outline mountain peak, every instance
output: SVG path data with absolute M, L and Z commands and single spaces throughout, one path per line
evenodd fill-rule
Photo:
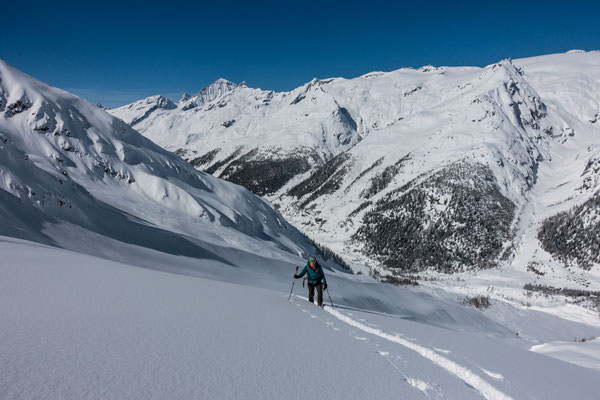
M 176 105 L 169 99 L 161 95 L 154 95 L 140 101 L 147 105 L 152 105 L 157 108 L 166 109 L 171 109 L 176 108 Z
M 211 84 L 205 87 L 198 93 L 194 96 L 192 96 L 183 101 L 181 108 L 185 110 L 201 106 L 241 87 L 246 87 L 245 82 L 239 85 L 227 80 L 223 78 L 219 78 Z
M 154 95 L 121 107 L 116 108 L 111 110 L 111 114 L 116 116 L 132 126 L 138 123 L 149 116 L 153 112 L 160 109 L 165 110 L 171 110 L 177 108 L 177 105 L 167 98 L 161 95 Z
M 219 78 L 209 85 L 203 88 L 198 94 L 199 96 L 206 95 L 210 95 L 207 97 L 212 97 L 212 95 L 216 96 L 206 101 L 210 101 L 215 98 L 221 95 L 236 89 L 241 86 L 223 78 Z
M 515 81 L 521 81 L 523 76 L 523 72 L 521 69 L 514 65 L 511 58 L 506 58 L 496 63 L 488 65 L 482 69 L 480 74 L 475 80 L 481 82 L 486 87 L 498 87 L 502 82 Z
M 237 86 L 236 84 L 224 78 L 221 78 L 221 77 L 216 80 L 210 85 L 208 86 L 223 85 L 232 85 Z
M 186 93 L 183 93 L 178 103 L 182 103 L 188 100 L 192 97 L 189 93 L 185 92 Z

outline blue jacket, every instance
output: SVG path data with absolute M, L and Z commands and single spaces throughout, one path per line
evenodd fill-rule
M 297 275 L 297 278 L 301 278 L 308 273 L 308 282 L 314 285 L 320 283 L 326 283 L 326 279 L 322 268 L 318 262 L 315 263 L 315 269 L 313 270 L 310 266 L 310 262 L 308 262 L 304 268 L 301 273 Z

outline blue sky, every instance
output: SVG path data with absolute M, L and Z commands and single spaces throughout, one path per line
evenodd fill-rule
M 220 77 L 236 82 L 247 81 L 249 86 L 277 90 L 290 90 L 315 77 L 324 78 L 338 76 L 350 78 L 375 70 L 389 70 L 426 65 L 486 65 L 508 57 L 517 58 L 580 49 L 587 50 L 600 49 L 600 1 L 506 1 L 489 3 L 472 1 L 457 2 L 417 1 L 306 1 L 252 2 L 230 1 L 189 3 L 176 0 L 156 2 L 105 2 L 9 2 L 3 6 L 0 58 L 34 77 L 77 94 L 91 101 L 114 107 L 157 93 L 176 99 L 185 91 L 193 93 Z

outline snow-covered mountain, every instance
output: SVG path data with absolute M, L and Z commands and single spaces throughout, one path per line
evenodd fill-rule
M 600 263 L 597 214 L 600 155 L 600 52 L 573 52 L 518 60 L 505 60 L 485 68 L 463 67 L 434 67 L 370 73 L 357 78 L 314 80 L 290 92 L 279 93 L 236 85 L 219 80 L 194 97 L 205 99 L 192 104 L 187 97 L 172 107 L 159 107 L 155 97 L 109 111 L 163 147 L 182 156 L 199 169 L 244 186 L 270 200 L 293 223 L 311 237 L 341 253 L 356 266 L 366 263 L 404 272 L 431 269 L 446 272 L 505 266 L 526 271 L 528 266 L 542 264 L 563 276 L 565 264 L 587 268 Z M 549 218 L 588 201 L 581 231 L 586 240 L 567 245 Z M 579 270 L 583 286 L 600 289 L 598 275 Z
M 403 288 L 377 281 L 364 274 L 352 275 L 322 257 L 330 290 L 329 305 L 322 309 L 306 303 L 300 281 L 289 289 L 294 268 L 316 249 L 267 202 L 241 187 L 200 172 L 179 157 L 163 149 L 99 107 L 36 80 L 0 61 L 0 325 L 0 397 L 8 399 L 37 398 L 306 398 L 306 382 L 314 382 L 320 395 L 329 399 L 419 397 L 441 399 L 593 398 L 597 392 L 598 360 L 599 317 L 567 303 L 554 314 L 494 300 L 485 313 L 459 303 L 455 295 L 435 286 L 421 289 Z M 356 169 L 356 149 L 375 135 L 350 137 L 345 153 L 315 148 L 306 173 L 293 178 L 274 193 L 280 205 L 309 215 L 317 210 L 312 199 L 333 202 L 340 190 L 359 184 L 335 187 L 349 178 L 339 171 Z M 496 180 L 497 168 L 448 155 L 448 164 L 435 173 L 452 175 L 452 182 L 436 185 L 437 174 L 419 177 L 414 188 L 455 192 L 474 191 L 503 216 L 515 211 L 511 189 L 529 185 L 529 165 L 514 166 L 515 184 L 502 186 Z M 141 126 L 158 113 L 181 109 L 166 99 L 155 98 L 150 113 L 141 102 L 135 110 Z M 208 106 L 245 88 L 221 82 L 219 87 L 204 92 L 196 100 Z M 526 106 L 545 112 L 531 88 L 524 86 L 516 99 Z M 593 202 L 567 214 L 586 223 Z M 502 74 L 522 76 L 514 66 L 506 65 Z M 516 148 L 536 142 L 525 135 Z M 390 163 L 383 160 L 366 173 Z M 506 230 L 501 223 L 485 229 Z M 471 176 L 477 187 L 465 180 L 464 174 Z M 417 161 L 401 155 L 404 164 Z M 478 275 L 480 285 L 490 277 Z M 574 336 L 588 341 L 570 342 Z
M 149 248 L 164 253 L 208 259 L 230 265 L 239 265 L 241 256 L 290 259 L 310 251 L 311 247 L 297 230 L 289 225 L 269 204 L 245 189 L 200 172 L 178 157 L 156 145 L 118 119 L 80 98 L 42 83 L 1 62 L 0 71 L 0 234 L 27 239 L 122 261 L 120 252 L 106 250 L 116 242 L 129 244 L 133 248 Z M 150 266 L 164 268 L 160 260 L 147 260 Z M 169 101 L 159 102 L 160 106 L 168 107 Z

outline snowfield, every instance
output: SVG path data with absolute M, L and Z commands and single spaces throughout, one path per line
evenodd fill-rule
M 413 320 L 423 314 L 418 301 L 403 301 L 403 315 L 356 310 L 352 301 L 344 301 L 347 289 L 332 278 L 331 289 L 337 307 L 321 309 L 306 302 L 302 288 L 297 286 L 293 301 L 288 301 L 288 289 L 282 280 L 275 291 L 253 286 L 162 272 L 118 263 L 33 243 L 4 237 L 0 241 L 1 266 L 0 271 L 0 397 L 4 399 L 95 399 L 232 398 L 303 399 L 309 397 L 340 399 L 377 398 L 482 399 L 564 398 L 596 399 L 598 372 L 529 352 L 510 332 L 502 331 L 490 321 L 478 316 L 482 331 L 469 333 Z M 399 295 L 408 290 L 374 282 L 361 286 L 360 295 L 366 298 L 379 287 L 388 286 Z M 431 315 L 456 314 L 453 305 L 431 301 Z M 223 278 L 234 282 L 239 277 L 223 270 Z M 463 313 L 481 314 L 464 309 Z M 353 287 L 351 296 L 359 295 Z M 482 332 L 489 328 L 493 335 Z

